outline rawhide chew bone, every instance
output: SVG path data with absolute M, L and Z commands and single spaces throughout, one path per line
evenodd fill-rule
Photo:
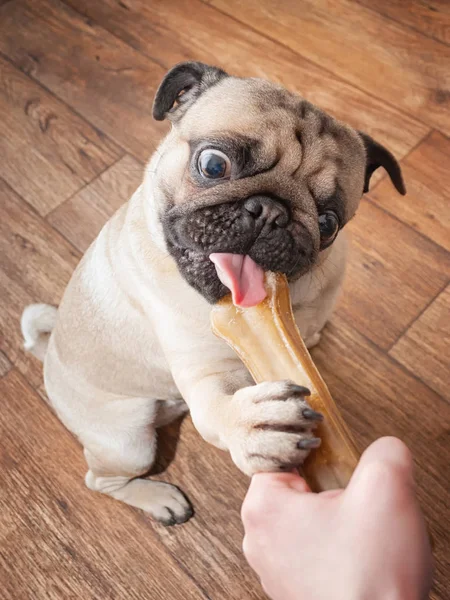
M 312 490 L 316 492 L 346 487 L 358 461 L 358 454 L 355 444 L 327 387 L 315 366 L 297 328 L 292 311 L 288 284 L 284 275 L 267 272 L 265 281 L 267 296 L 260 304 L 245 309 L 234 305 L 230 296 L 225 297 L 213 307 L 211 315 L 212 328 L 215 334 L 225 340 L 239 356 L 252 375 L 256 383 L 289 379 L 300 385 L 307 387 L 311 392 L 308 401 L 313 409 L 323 414 L 325 420 L 317 426 L 316 434 L 323 441 L 318 449 L 312 450 L 301 468 L 302 473 Z

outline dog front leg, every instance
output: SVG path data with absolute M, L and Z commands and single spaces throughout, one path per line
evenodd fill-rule
M 310 391 L 289 381 L 267 382 L 252 386 L 250 376 L 240 363 L 236 363 L 225 371 L 223 365 L 217 365 L 217 368 L 181 369 L 179 373 L 174 372 L 174 378 L 190 409 L 193 421 L 197 429 L 204 439 L 215 446 L 229 451 L 235 464 L 245 473 L 250 476 L 259 471 L 279 471 L 288 470 L 301 464 L 311 449 L 320 445 L 320 440 L 314 436 L 313 429 L 322 416 L 310 409 L 305 398 Z

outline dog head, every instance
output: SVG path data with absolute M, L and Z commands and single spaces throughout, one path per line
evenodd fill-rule
M 312 269 L 323 251 L 331 245 L 340 231 L 354 214 L 375 170 L 384 166 L 397 190 L 404 195 L 405 190 L 399 165 L 391 153 L 367 135 L 339 122 L 297 95 L 264 80 L 229 76 L 223 70 L 196 62 L 178 64 L 168 72 L 157 92 L 153 109 L 154 119 L 169 119 L 174 127 L 160 150 L 153 176 L 166 244 L 186 280 L 210 302 L 215 302 L 228 292 L 218 275 L 227 270 L 227 260 L 237 272 L 238 287 L 249 288 L 256 272 L 267 270 L 285 273 L 292 281 Z

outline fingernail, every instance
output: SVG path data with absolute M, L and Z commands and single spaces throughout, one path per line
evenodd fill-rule
M 319 438 L 311 438 L 309 439 L 304 439 L 300 440 L 297 444 L 298 449 L 309 449 L 318 448 L 321 444 L 321 439 Z
M 306 420 L 307 419 L 317 421 L 323 421 L 324 419 L 323 415 L 320 413 L 313 410 L 309 408 L 305 408 L 302 410 L 302 414 Z
M 303 386 L 296 385 L 292 385 L 291 388 L 291 392 L 294 394 L 298 394 L 304 396 L 309 396 L 311 395 L 311 391 L 307 388 Z

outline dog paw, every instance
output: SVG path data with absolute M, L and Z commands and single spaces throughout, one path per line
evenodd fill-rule
M 85 478 L 86 485 L 89 489 L 106 494 L 144 511 L 160 523 L 166 526 L 183 523 L 190 519 L 193 514 L 193 509 L 190 503 L 183 493 L 174 485 L 149 479 L 137 478 L 130 479 L 123 476 L 96 477 L 90 469 Z
M 190 503 L 182 492 L 176 486 L 160 482 L 152 482 L 152 496 L 147 499 L 146 506 L 141 507 L 147 512 L 150 513 L 153 518 L 165 526 L 170 526 L 183 523 L 187 521 L 193 516 L 194 512 Z
M 238 406 L 238 417 L 228 440 L 228 446 L 232 457 L 237 466 L 248 475 L 263 471 L 283 471 L 292 469 L 302 464 L 311 449 L 319 447 L 322 440 L 314 435 L 314 429 L 323 418 L 321 414 L 311 409 L 306 400 L 310 393 L 308 389 L 287 380 L 277 382 L 267 382 L 238 391 L 232 399 Z

